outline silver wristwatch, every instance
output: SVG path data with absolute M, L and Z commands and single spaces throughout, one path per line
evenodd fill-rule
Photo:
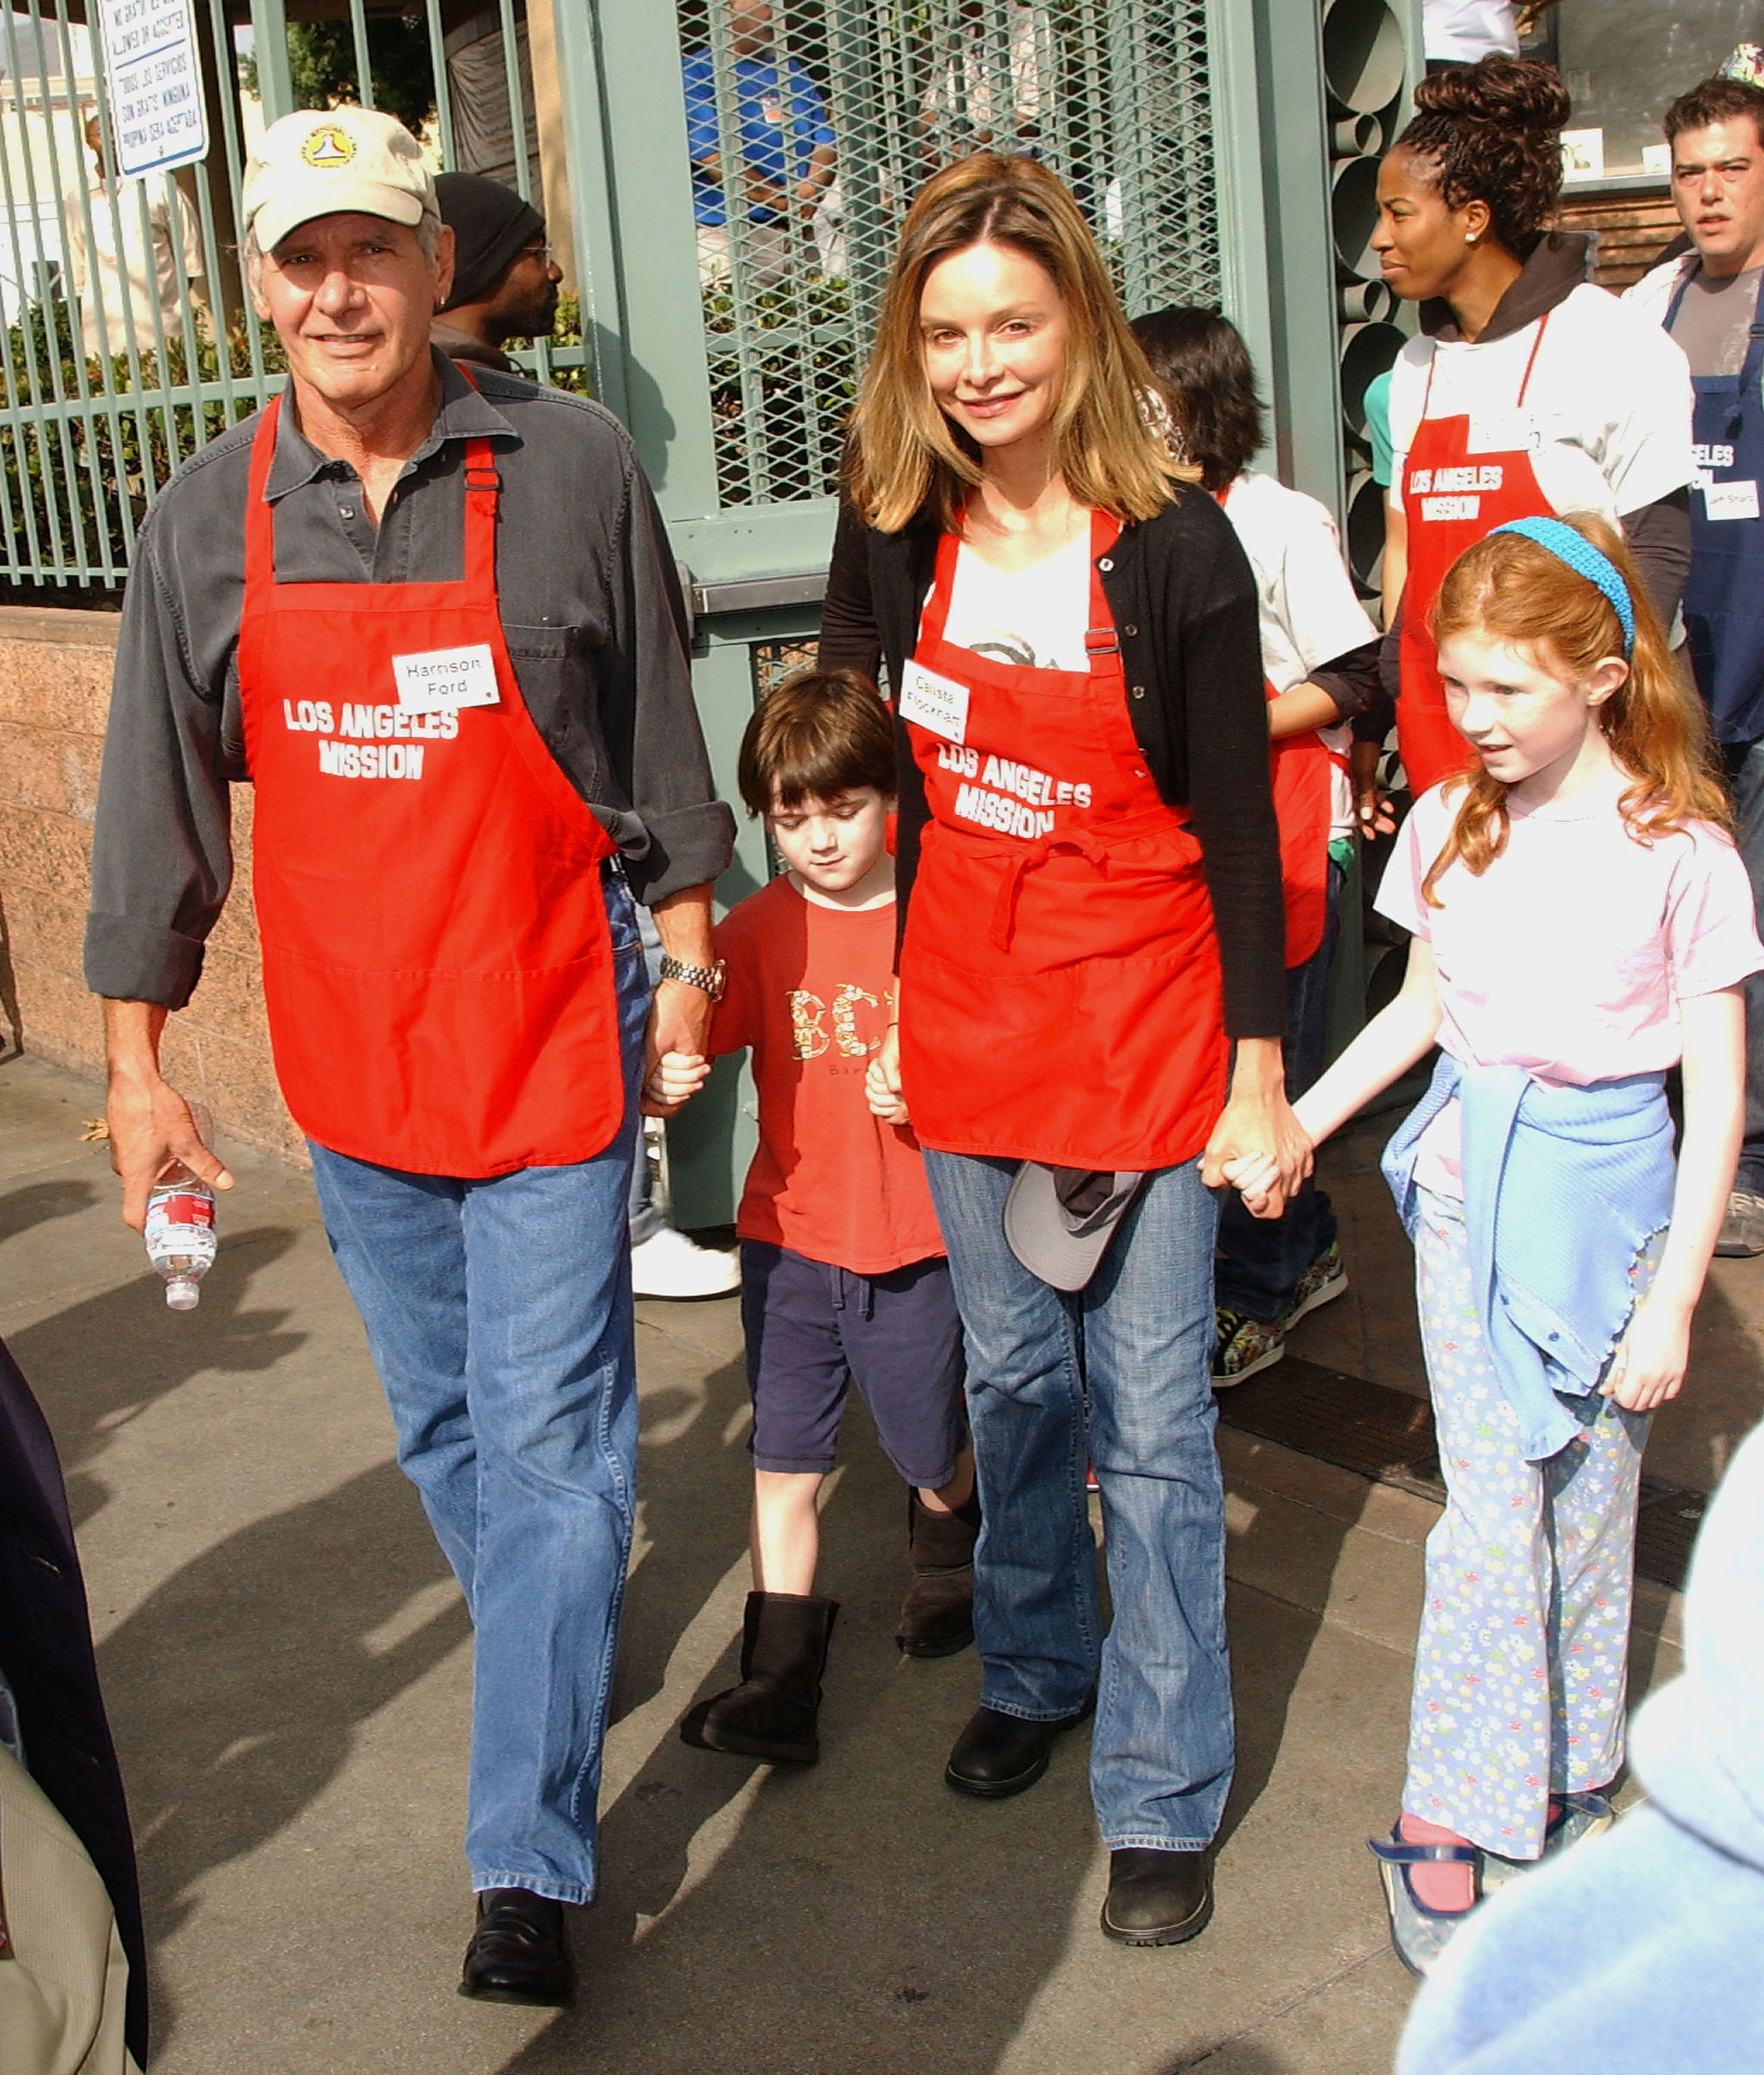
M 719 959 L 708 967 L 688 963 L 665 953 L 660 960 L 659 974 L 661 980 L 676 981 L 697 988 L 707 994 L 714 1003 L 721 1001 L 726 986 L 726 963 Z

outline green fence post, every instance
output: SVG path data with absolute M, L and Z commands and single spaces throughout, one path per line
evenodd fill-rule
M 251 0 L 251 16 L 260 97 L 266 125 L 294 110 L 296 105 L 287 40 L 286 19 L 283 0 Z

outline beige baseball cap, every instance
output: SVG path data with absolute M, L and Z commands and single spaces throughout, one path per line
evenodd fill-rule
M 247 229 L 255 232 L 259 249 L 269 252 L 298 226 L 320 216 L 349 212 L 366 213 L 414 228 L 436 205 L 434 184 L 416 139 L 401 123 L 383 112 L 344 106 L 332 110 L 299 111 L 280 118 L 264 130 L 246 160 L 242 201 Z

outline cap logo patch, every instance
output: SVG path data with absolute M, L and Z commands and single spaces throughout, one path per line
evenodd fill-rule
M 300 155 L 304 162 L 315 169 L 333 169 L 346 166 L 355 158 L 357 147 L 354 139 L 338 125 L 323 125 L 309 132 L 301 146 Z

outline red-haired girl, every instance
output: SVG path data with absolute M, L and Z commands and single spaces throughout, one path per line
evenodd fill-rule
M 1696 1306 L 1730 1188 L 1742 1125 L 1743 980 L 1763 965 L 1745 872 L 1729 837 L 1700 702 L 1679 679 L 1617 531 L 1599 520 L 1528 517 L 1491 533 L 1451 566 L 1433 615 L 1447 702 L 1478 764 L 1417 801 L 1377 898 L 1381 911 L 1414 933 L 1404 989 L 1296 1107 L 1306 1132 L 1319 1141 L 1439 1043 L 1442 1054 L 1431 1089 L 1386 1149 L 1384 1167 L 1417 1250 L 1418 1305 L 1448 1502 L 1430 1539 L 1402 1815 L 1389 1842 L 1376 1842 L 1398 1955 L 1422 1974 L 1488 1888 L 1611 1820 L 1605 1794 L 1622 1764 L 1626 1649 L 1639 1468 L 1649 1414 L 1680 1390 Z M 1675 1170 L 1664 1079 L 1682 1060 L 1684 1120 Z M 1232 1177 L 1253 1200 L 1259 1184 L 1248 1162 Z

